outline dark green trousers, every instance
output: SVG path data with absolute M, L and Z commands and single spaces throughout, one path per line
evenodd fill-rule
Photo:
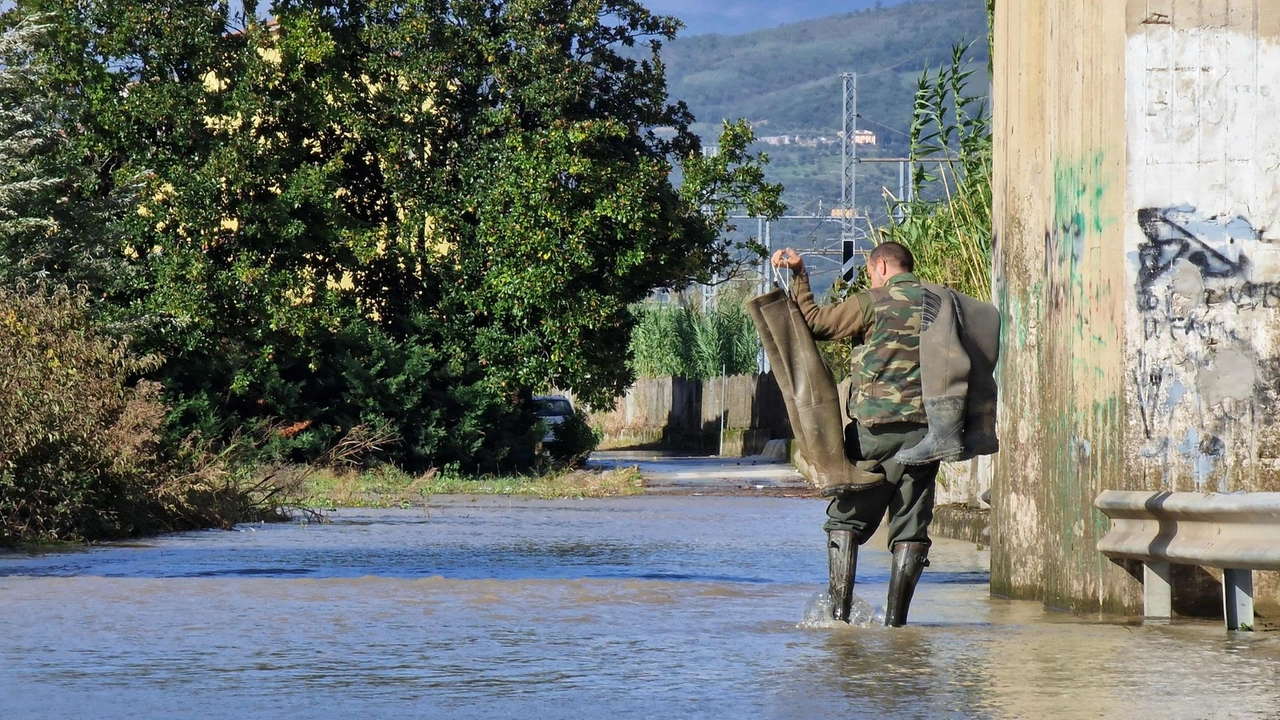
M 928 528 L 933 516 L 936 481 L 940 463 L 906 466 L 891 460 L 901 448 L 908 448 L 919 442 L 927 432 L 927 425 L 915 423 L 898 423 L 865 427 L 855 422 L 846 430 L 846 447 L 851 459 L 859 460 L 859 467 L 884 475 L 886 482 L 868 489 L 843 493 L 833 498 L 827 510 L 828 520 L 824 526 L 825 530 L 850 530 L 859 544 L 864 544 L 875 532 L 888 511 L 889 549 L 898 542 L 919 542 L 930 544 Z

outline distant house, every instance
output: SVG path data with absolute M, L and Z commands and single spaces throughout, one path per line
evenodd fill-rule
M 771 146 L 794 146 L 814 148 L 840 144 L 844 136 L 843 132 L 838 132 L 835 138 L 828 136 L 812 136 L 794 135 L 760 136 L 756 138 L 757 142 Z M 859 130 L 855 137 L 855 143 L 862 145 L 877 145 L 877 139 L 873 132 Z

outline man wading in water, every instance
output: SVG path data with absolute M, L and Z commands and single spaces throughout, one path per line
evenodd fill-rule
M 888 510 L 888 543 L 894 557 L 884 624 L 897 627 L 905 624 L 912 595 L 927 560 L 929 545 L 928 527 L 932 517 L 939 461 L 906 465 L 893 458 L 900 452 L 921 443 L 928 431 L 921 379 L 920 352 L 924 289 L 914 273 L 914 259 L 906 247 L 891 241 L 876 246 L 866 262 L 871 287 L 833 306 L 816 305 L 803 261 L 793 249 L 779 250 L 772 257 L 773 266 L 793 271 L 795 300 L 816 341 L 859 338 L 852 364 L 854 382 L 847 407 L 855 426 L 846 433 L 846 454 L 861 469 L 881 476 L 884 482 L 860 489 L 840 490 L 829 502 L 826 525 L 831 563 L 831 598 L 836 619 L 847 621 L 856 565 L 857 548 L 873 535 Z

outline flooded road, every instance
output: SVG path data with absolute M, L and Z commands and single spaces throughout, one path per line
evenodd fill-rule
M 0 718 L 348 717 L 551 718 L 774 718 L 1051 717 L 1272 718 L 1280 716 L 1280 633 L 1226 634 L 1217 623 L 1132 626 L 1045 612 L 1037 605 L 989 598 L 986 553 L 960 542 L 938 541 L 905 628 L 812 626 L 803 618 L 826 581 L 820 500 L 654 495 L 615 500 L 559 501 L 507 498 L 435 498 L 428 509 L 337 512 L 326 525 L 271 525 L 177 535 L 144 542 L 30 555 L 0 553 Z M 857 592 L 876 607 L 884 606 L 889 557 L 878 537 L 862 551 Z

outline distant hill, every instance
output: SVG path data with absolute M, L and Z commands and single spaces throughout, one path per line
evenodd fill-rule
M 949 61 L 952 46 L 964 39 L 975 41 L 970 57 L 980 65 L 978 77 L 982 93 L 986 92 L 987 22 L 984 0 L 916 0 L 886 7 L 830 16 L 736 36 L 706 35 L 675 39 L 663 48 L 671 97 L 686 101 L 700 121 L 696 128 L 708 142 L 713 142 L 721 119 L 746 118 L 752 122 L 758 136 L 835 137 L 841 123 L 840 72 L 858 72 L 859 129 L 875 132 L 878 145 L 859 147 L 860 156 L 899 156 L 907 154 L 913 95 L 921 71 Z M 828 206 L 840 196 L 839 145 L 793 146 L 764 146 L 771 158 L 770 179 L 786 183 L 788 203 L 795 207 L 813 206 L 819 197 Z M 869 208 L 882 207 L 881 185 L 897 188 L 897 166 L 863 166 L 860 170 L 858 203 Z
M 646 0 L 645 6 L 656 13 L 678 16 L 686 25 L 685 35 L 716 33 L 729 35 L 744 33 L 808 19 L 900 3 L 904 0 L 795 0 L 789 2 L 774 0 Z

